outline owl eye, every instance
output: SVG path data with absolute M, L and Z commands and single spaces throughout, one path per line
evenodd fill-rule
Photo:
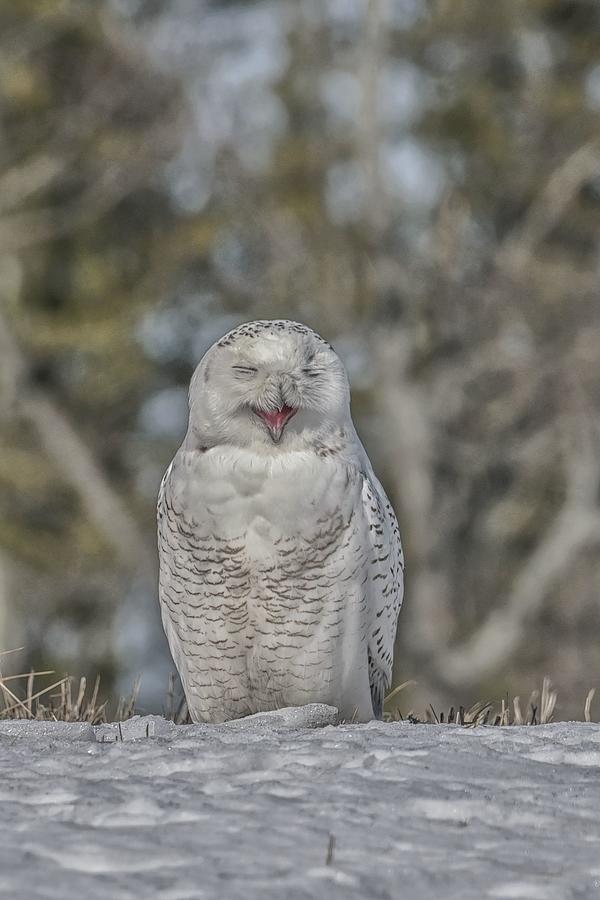
M 313 368 L 302 368 L 302 374 L 308 377 L 312 377 L 313 378 L 318 377 L 323 374 L 322 370 L 317 369 Z
M 233 365 L 232 368 L 235 372 L 241 376 L 244 375 L 250 375 L 254 374 L 258 371 L 257 368 L 250 366 L 237 365 Z

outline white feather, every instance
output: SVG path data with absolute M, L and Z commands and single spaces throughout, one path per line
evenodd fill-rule
M 337 706 L 343 718 L 365 721 L 380 713 L 383 693 L 390 683 L 396 623 L 402 599 L 402 554 L 395 516 L 356 436 L 349 412 L 347 378 L 337 356 L 317 335 L 296 323 L 251 323 L 210 349 L 192 381 L 190 427 L 185 441 L 164 477 L 159 497 L 160 600 L 164 626 L 194 720 L 221 721 L 268 709 L 319 702 Z M 254 410 L 259 407 L 266 386 L 285 404 L 298 403 L 298 411 L 287 425 L 280 443 L 274 444 Z M 249 381 L 242 392 L 230 373 L 232 358 L 250 367 Z

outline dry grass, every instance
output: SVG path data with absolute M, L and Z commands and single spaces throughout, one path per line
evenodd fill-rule
M 547 724 L 553 721 L 558 694 L 553 687 L 549 678 L 544 678 L 541 691 L 533 690 L 523 713 L 520 696 L 515 696 L 510 703 L 508 696 L 500 701 L 478 702 L 468 709 L 461 705 L 451 707 L 445 714 L 443 710 L 437 713 L 431 704 L 422 716 L 417 716 L 411 711 L 404 717 L 398 707 L 386 713 L 384 717 L 387 721 L 406 720 L 416 724 L 455 724 L 470 727 L 482 725 L 502 726 Z M 593 688 L 588 691 L 583 707 L 583 721 L 591 722 L 591 705 L 595 692 Z M 386 705 L 406 687 L 415 682 L 406 682 L 387 695 Z
M 75 722 L 87 722 L 91 724 L 98 724 L 108 721 L 109 702 L 99 700 L 100 676 L 96 678 L 90 691 L 86 678 L 82 677 L 78 680 L 69 675 L 56 680 L 50 680 L 55 673 L 51 671 L 34 671 L 5 677 L 0 670 L 0 719 L 30 719 Z M 122 721 L 131 717 L 135 712 L 139 687 L 139 680 L 134 686 L 130 696 L 119 700 L 114 711 L 110 711 L 110 721 Z M 49 680 L 50 684 L 43 684 Z
M 85 676 L 78 679 L 68 676 L 52 681 L 53 671 L 38 671 L 6 676 L 0 671 L 0 719 L 34 719 L 99 724 L 108 721 L 124 721 L 138 712 L 137 705 L 140 683 L 136 682 L 130 695 L 121 698 L 113 708 L 108 700 L 99 700 L 100 678 L 96 678 L 90 690 Z M 398 706 L 391 707 L 403 690 L 415 682 L 409 681 L 394 688 L 386 698 L 385 721 L 405 720 L 417 724 L 454 724 L 470 727 L 481 725 L 505 726 L 510 725 L 534 725 L 552 722 L 558 696 L 548 678 L 544 678 L 541 691 L 532 692 L 523 713 L 519 697 L 477 703 L 468 709 L 460 705 L 437 713 L 431 704 L 424 714 L 416 715 L 412 710 L 404 716 Z M 185 700 L 179 697 L 175 675 L 170 675 L 163 715 L 178 724 L 191 722 Z M 595 691 L 592 687 L 585 699 L 583 710 L 583 721 L 591 722 L 591 706 Z
M 169 677 L 164 714 L 165 718 L 172 721 L 176 724 L 188 724 L 192 722 L 185 698 L 178 693 L 177 688 L 177 678 L 172 672 Z

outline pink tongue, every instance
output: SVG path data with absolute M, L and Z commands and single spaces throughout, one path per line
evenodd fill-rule
M 273 411 L 259 411 L 259 415 L 263 418 L 272 429 L 277 429 L 283 426 L 294 414 L 297 411 L 285 405 L 282 409 Z

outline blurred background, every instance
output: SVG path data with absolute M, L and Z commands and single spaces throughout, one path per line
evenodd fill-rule
M 50 668 L 75 675 L 102 673 L 105 693 L 124 691 L 142 674 L 142 708 L 160 712 L 171 663 L 157 612 L 154 508 L 159 481 L 186 428 L 186 387 L 195 364 L 214 339 L 244 319 L 284 317 L 305 321 L 331 341 L 349 368 L 356 424 L 398 513 L 407 555 L 407 600 L 400 620 L 396 682 L 415 678 L 417 686 L 402 696 L 401 709 L 529 693 L 548 674 L 559 690 L 558 717 L 581 717 L 586 691 L 600 682 L 600 444 L 600 4 L 595 0 L 327 0 L 18 0 L 0 0 L 0 650 L 25 649 L 0 660 L 4 669 Z

